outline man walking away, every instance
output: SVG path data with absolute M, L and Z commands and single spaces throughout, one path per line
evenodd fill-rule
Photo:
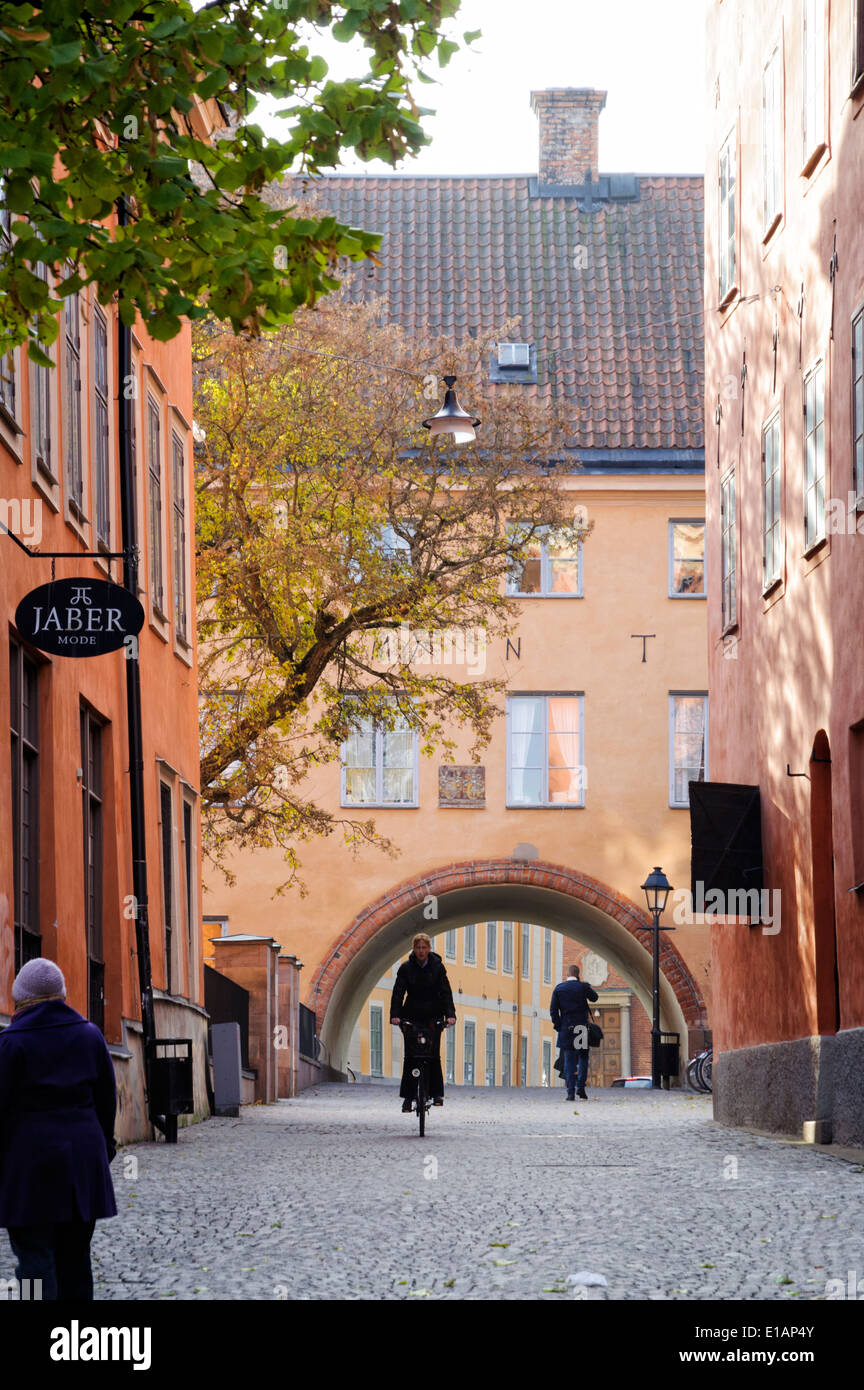
M 576 1094 L 581 1099 L 587 1099 L 585 1088 L 587 1078 L 589 1054 L 587 1036 L 589 1017 L 588 1003 L 597 1001 L 599 995 L 586 983 L 581 981 L 579 967 L 571 964 L 568 968 L 568 977 L 554 989 L 550 1002 L 550 1018 L 557 1032 L 557 1044 L 562 1053 L 567 1100 L 574 1101 Z M 581 1027 L 584 1031 L 581 1037 L 574 1038 L 573 1027 Z M 575 1044 L 584 1040 L 584 1046 L 578 1048 Z

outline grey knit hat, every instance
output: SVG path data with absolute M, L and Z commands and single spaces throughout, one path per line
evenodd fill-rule
M 58 966 L 51 960 L 42 957 L 32 959 L 23 966 L 14 980 L 12 988 L 13 999 L 16 1004 L 59 996 L 65 997 L 66 985 L 64 977 Z

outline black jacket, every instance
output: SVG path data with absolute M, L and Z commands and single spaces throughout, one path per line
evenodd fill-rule
M 557 1032 L 557 1046 L 562 1049 L 573 1047 L 573 1037 L 570 1029 L 575 1025 L 586 1025 L 589 1021 L 588 1001 L 595 1002 L 599 995 L 586 983 L 573 977 L 556 986 L 550 1001 L 550 1015 L 552 1023 Z
M 451 988 L 442 959 L 436 952 L 430 952 L 425 967 L 421 967 L 413 951 L 399 967 L 391 997 L 390 1017 L 415 1021 L 425 1021 L 437 1018 L 456 1017 Z

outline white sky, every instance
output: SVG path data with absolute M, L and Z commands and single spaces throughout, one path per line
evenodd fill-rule
M 423 122 L 434 143 L 399 167 L 405 173 L 449 174 L 535 172 L 537 164 L 537 125 L 528 101 L 531 90 L 557 86 L 592 87 L 608 91 L 607 104 L 600 117 L 600 171 L 697 173 L 703 170 L 704 48 L 705 0 L 464 0 L 454 31 L 483 30 L 472 54 L 460 51 L 440 73 L 441 86 L 417 85 L 417 103 L 437 110 Z M 327 39 L 314 44 L 331 65 L 331 76 L 363 75 L 362 61 L 352 57 L 353 48 Z M 390 166 L 364 163 L 345 157 L 342 167 L 381 173 Z M 281 134 L 281 121 L 265 118 L 263 103 L 254 116 L 273 135 Z

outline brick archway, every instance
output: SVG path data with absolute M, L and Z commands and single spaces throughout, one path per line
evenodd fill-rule
M 340 1000 L 350 1014 L 371 973 L 362 967 L 363 957 L 373 957 L 372 944 L 388 942 L 392 959 L 415 931 L 426 930 L 435 935 L 451 925 L 494 915 L 503 891 L 508 894 L 508 909 L 500 915 L 552 925 L 581 940 L 586 938 L 585 924 L 590 920 L 596 941 L 628 940 L 640 965 L 628 973 L 644 983 L 644 952 L 650 957 L 653 935 L 649 916 L 627 897 L 586 874 L 547 861 L 506 859 L 471 860 L 444 866 L 399 884 L 367 906 L 344 931 L 312 976 L 305 1003 L 317 1013 L 319 1033 L 335 1036 L 330 1021 L 331 1005 Z M 707 1007 L 693 974 L 670 939 L 661 935 L 660 966 L 665 988 L 674 994 L 675 1013 L 689 1029 L 708 1027 Z M 560 924 L 564 917 L 582 925 L 571 928 Z M 438 909 L 437 917 L 429 917 L 430 903 Z M 355 982 L 353 1000 L 347 982 Z M 345 1025 L 338 1034 L 344 1039 Z

